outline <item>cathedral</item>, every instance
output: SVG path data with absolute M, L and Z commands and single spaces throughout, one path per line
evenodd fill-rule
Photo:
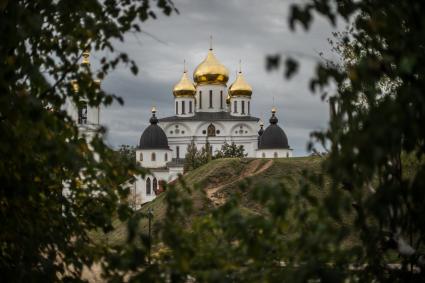
M 265 130 L 260 119 L 251 115 L 251 98 L 253 94 L 252 88 L 246 81 L 240 67 L 234 82 L 228 88 L 229 70 L 217 60 L 211 47 L 205 59 L 194 69 L 192 82 L 185 68 L 180 80 L 174 87 L 172 92 L 174 97 L 174 115 L 167 117 L 157 117 L 157 110 L 153 107 L 149 125 L 142 133 L 136 155 L 136 159 L 142 167 L 149 168 L 151 173 L 143 178 L 139 177 L 135 183 L 134 191 L 140 196 L 142 204 L 155 198 L 157 192 L 162 190 L 161 184 L 173 181 L 183 172 L 184 160 L 189 144 L 194 143 L 199 150 L 208 144 L 213 155 L 226 142 L 242 145 L 247 156 L 253 158 L 285 158 L 292 157 L 292 150 L 289 146 L 287 136 L 279 125 L 275 107 L 272 108 L 269 126 Z
M 229 70 L 217 60 L 211 47 L 205 59 L 194 69 L 192 82 L 185 67 L 180 80 L 174 87 L 172 91 L 174 98 L 174 115 L 166 117 L 159 117 L 156 108 L 152 107 L 152 115 L 149 121 L 150 125 L 143 131 L 136 152 L 136 160 L 143 167 L 149 169 L 150 173 L 143 178 L 139 175 L 132 186 L 132 194 L 137 205 L 153 200 L 162 189 L 162 184 L 174 181 L 179 174 L 183 174 L 184 160 L 188 146 L 193 142 L 199 150 L 208 143 L 212 154 L 221 149 L 222 145 L 227 142 L 242 145 L 248 158 L 285 158 L 292 157 L 292 150 L 289 145 L 286 134 L 278 124 L 275 107 L 272 108 L 269 124 L 265 129 L 260 119 L 251 115 L 252 106 L 251 99 L 253 92 L 252 88 L 246 81 L 240 67 L 234 82 L 228 88 Z M 90 108 L 83 102 L 77 107 L 68 104 L 68 113 L 76 121 L 81 133 L 89 137 L 100 124 L 100 108 Z M 83 64 L 89 65 L 87 51 L 83 55 Z

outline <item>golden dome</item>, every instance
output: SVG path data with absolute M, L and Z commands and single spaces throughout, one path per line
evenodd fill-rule
M 175 85 L 173 89 L 173 93 L 175 97 L 181 97 L 194 96 L 196 92 L 194 85 L 190 80 L 188 76 L 186 71 L 184 71 L 182 76 L 179 82 Z
M 241 71 L 239 71 L 237 75 L 237 77 L 234 83 L 229 87 L 229 91 L 228 91 L 230 96 L 251 96 L 252 94 L 252 88 L 245 80 L 243 76 Z
M 83 60 L 82 58 L 82 63 L 80 64 L 85 65 L 90 65 L 90 52 L 86 49 L 82 54 Z
M 229 78 L 229 72 L 227 68 L 218 61 L 213 53 L 211 47 L 208 52 L 207 57 L 199 64 L 195 70 L 193 75 L 194 81 L 198 84 L 219 84 L 226 85 Z

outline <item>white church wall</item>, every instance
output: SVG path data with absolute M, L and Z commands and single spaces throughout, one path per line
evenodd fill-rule
M 196 125 L 194 124 L 195 129 L 194 134 L 196 136 L 205 136 L 205 138 L 208 134 L 208 126 L 212 124 L 215 128 L 215 135 L 218 136 L 222 136 L 226 134 L 226 126 L 224 122 L 218 121 L 198 121 Z
M 169 170 L 168 182 L 171 182 L 177 179 L 180 174 L 183 174 L 183 167 L 181 166 L 171 166 L 170 165 Z
M 292 157 L 292 149 L 260 149 L 256 151 L 256 157 L 259 158 L 288 158 Z
M 205 145 L 207 138 L 209 143 L 213 148 L 213 154 L 217 150 L 221 149 L 221 146 L 226 142 L 231 143 L 232 141 L 239 145 L 243 145 L 248 157 L 255 157 L 258 143 L 258 134 L 259 124 L 255 121 L 213 121 L 187 121 L 183 122 L 170 122 L 158 123 L 164 130 L 168 138 L 169 145 L 173 152 L 172 154 L 173 158 L 177 158 L 177 151 L 179 154 L 179 158 L 183 159 L 186 154 L 188 145 L 190 144 L 193 139 L 198 149 L 200 149 Z M 208 126 L 212 123 L 215 127 L 216 133 L 216 137 L 208 137 Z M 176 134 L 175 129 L 176 124 L 180 130 L 178 134 Z M 181 134 L 184 128 L 185 133 Z
M 226 110 L 227 86 L 222 85 L 198 85 L 196 88 L 196 112 L 221 112 Z M 210 101 L 210 92 L 212 93 Z
M 231 97 L 230 102 L 230 112 L 232 116 L 240 116 L 238 117 L 245 116 L 249 116 L 251 111 L 251 98 L 248 96 L 238 96 L 234 97 Z
M 237 121 L 230 124 L 229 125 L 228 130 L 226 134 L 233 137 L 248 136 L 254 135 L 257 136 L 258 134 L 259 124 L 256 122 L 243 122 Z
M 180 117 L 191 117 L 195 115 L 195 99 L 192 97 L 178 97 L 176 98 L 175 99 L 175 106 L 174 104 L 175 110 L 175 114 Z
M 164 131 L 168 138 L 169 137 L 181 137 L 192 136 L 193 134 L 193 128 L 192 128 L 190 123 L 176 122 L 171 122 L 169 123 L 160 123 L 158 124 Z
M 155 188 L 156 190 L 160 190 L 160 181 L 168 182 L 169 176 L 169 170 L 163 170 L 159 171 L 151 170 L 151 174 L 147 174 L 143 179 L 141 176 L 137 176 L 134 185 L 135 189 L 134 193 L 135 195 L 129 197 L 136 201 L 136 206 L 140 205 L 147 202 L 151 201 L 156 198 Z M 156 181 L 156 186 L 154 185 Z
M 94 125 L 99 125 L 100 123 L 100 108 L 98 107 L 91 107 L 87 105 L 87 111 L 86 116 L 87 118 L 85 123 L 83 124 Z M 78 109 L 78 108 L 75 104 L 71 99 L 68 99 L 65 105 L 65 109 L 68 114 L 73 120 L 75 123 L 79 124 Z
M 136 159 L 142 167 L 149 168 L 156 168 L 165 167 L 167 162 L 171 161 L 172 154 L 171 150 L 161 149 L 140 149 L 136 150 Z

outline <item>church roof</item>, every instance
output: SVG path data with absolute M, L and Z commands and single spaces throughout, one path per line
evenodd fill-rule
M 140 141 L 139 148 L 142 149 L 169 149 L 168 142 L 168 140 L 163 130 L 157 125 L 158 121 L 157 117 L 155 115 L 156 110 L 154 108 L 152 111 L 153 114 L 150 120 L 151 125 L 146 128 L 141 136 Z
M 270 124 L 264 131 L 260 136 L 259 144 L 257 149 L 289 149 L 288 139 L 285 133 L 281 127 L 277 125 L 278 121 L 277 117 L 275 115 L 276 110 L 274 108 L 272 111 L 272 116 L 270 119 Z
M 190 117 L 184 117 L 172 116 L 159 119 L 160 122 L 166 122 L 189 121 L 253 121 L 258 122 L 260 119 L 256 117 L 248 116 L 233 116 L 229 114 L 231 113 L 225 112 L 196 112 L 194 116 Z

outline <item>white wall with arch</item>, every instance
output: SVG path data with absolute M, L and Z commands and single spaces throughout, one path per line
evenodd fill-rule
M 258 149 L 256 154 L 257 158 L 288 158 L 292 157 L 292 149 Z
M 156 168 L 165 167 L 167 162 L 171 161 L 172 155 L 172 151 L 169 149 L 140 149 L 136 150 L 136 160 L 142 167 L 147 168 Z

